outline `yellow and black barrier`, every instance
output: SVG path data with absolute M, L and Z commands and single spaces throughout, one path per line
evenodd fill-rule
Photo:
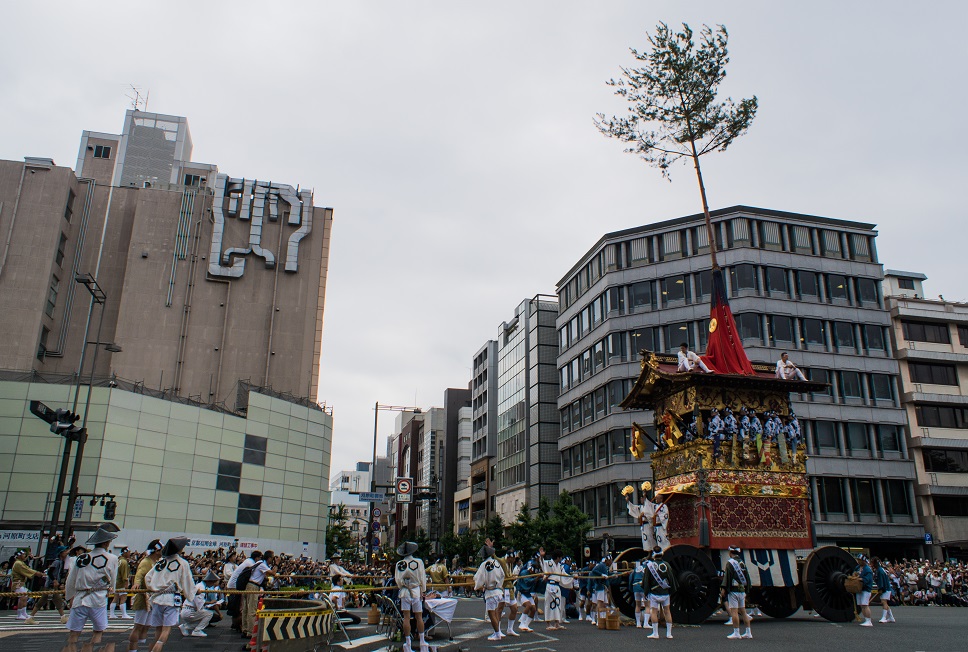
M 314 649 L 321 645 L 328 645 L 336 630 L 338 617 L 334 609 L 322 601 L 279 598 L 265 598 L 256 616 L 259 620 L 258 636 L 259 650 L 265 647 L 271 652 L 301 652 Z

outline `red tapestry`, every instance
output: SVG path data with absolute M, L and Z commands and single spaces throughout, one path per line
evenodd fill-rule
M 675 494 L 668 500 L 669 518 L 667 529 L 669 539 L 673 542 L 680 539 L 688 539 L 698 535 L 698 526 L 696 505 L 697 501 L 695 496 L 680 494 Z
M 753 498 L 739 496 L 712 496 L 709 500 L 711 507 L 710 528 L 713 537 L 748 537 L 781 538 L 790 537 L 799 538 L 811 536 L 807 500 L 801 499 L 761 497 Z

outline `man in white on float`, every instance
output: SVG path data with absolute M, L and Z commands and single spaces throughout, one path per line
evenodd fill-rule
M 775 374 L 778 379 L 791 380 L 798 379 L 802 381 L 807 381 L 804 375 L 794 363 L 790 360 L 787 352 L 782 352 L 780 360 L 777 361 Z
M 687 342 L 680 345 L 680 350 L 677 355 L 678 359 L 678 364 L 677 371 L 682 372 L 692 372 L 698 369 L 705 373 L 712 373 L 702 360 L 695 352 L 689 350 Z

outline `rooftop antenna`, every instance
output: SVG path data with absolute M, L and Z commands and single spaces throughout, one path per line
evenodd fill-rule
M 131 108 L 136 111 L 140 111 L 147 112 L 149 93 L 150 95 L 150 90 L 143 95 L 140 88 L 136 87 L 132 84 L 128 84 L 132 93 L 124 95 L 131 100 Z

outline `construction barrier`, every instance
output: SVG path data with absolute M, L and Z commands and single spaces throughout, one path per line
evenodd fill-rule
M 319 601 L 266 597 L 261 608 L 256 614 L 259 621 L 256 650 L 272 652 L 309 652 L 328 645 L 336 629 L 338 616 L 332 608 Z

